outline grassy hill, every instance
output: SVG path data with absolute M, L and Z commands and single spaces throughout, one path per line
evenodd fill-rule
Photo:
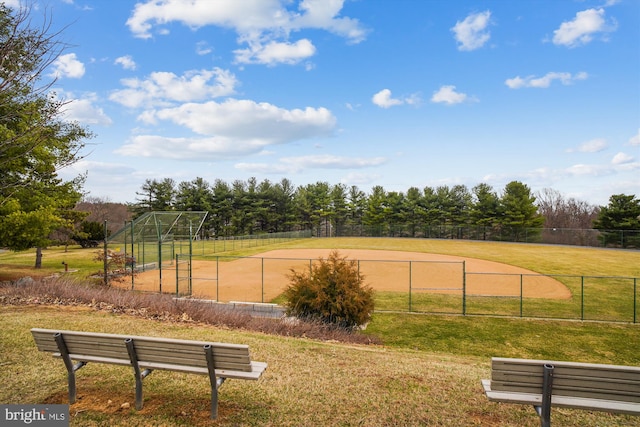
M 41 327 L 156 336 L 250 344 L 253 359 L 268 362 L 268 370 L 258 383 L 228 380 L 220 390 L 219 419 L 216 424 L 209 421 L 209 386 L 207 377 L 157 371 L 145 379 L 145 405 L 142 411 L 134 411 L 134 381 L 131 369 L 109 365 L 90 364 L 78 372 L 78 402 L 70 407 L 73 426 L 240 425 L 269 426 L 538 426 L 540 421 L 531 407 L 487 402 L 479 381 L 489 376 L 489 355 L 510 354 L 525 357 L 538 357 L 551 347 L 546 341 L 550 331 L 558 342 L 575 334 L 579 325 L 558 323 L 542 324 L 516 320 L 517 329 L 526 331 L 526 336 L 515 342 L 515 330 L 505 318 L 486 323 L 484 319 L 469 329 L 458 319 L 443 318 L 431 326 L 425 318 L 425 336 L 411 338 L 415 345 L 357 345 L 287 337 L 209 326 L 198 323 L 151 320 L 88 308 L 30 305 L 26 306 L 3 306 L 0 312 L 0 341 L 3 347 L 1 364 L 3 386 L 0 390 L 0 403 L 67 403 L 66 371 L 61 361 L 36 350 L 29 332 L 31 327 Z M 610 347 L 604 338 L 593 339 L 591 326 L 584 325 L 581 345 L 565 352 L 582 360 L 590 343 L 595 353 L 589 360 L 639 363 L 638 355 L 619 358 L 615 348 L 622 345 L 633 346 L 640 336 L 639 328 L 632 326 L 612 326 L 614 346 Z M 565 426 L 640 426 L 640 418 L 566 409 L 553 409 L 553 424 Z M 492 331 L 501 338 L 485 340 Z M 458 350 L 466 347 L 475 349 L 459 354 Z M 376 318 L 375 322 L 387 323 L 387 318 Z M 494 347 L 502 339 L 502 345 Z
M 539 420 L 532 407 L 491 403 L 485 397 L 479 380 L 490 376 L 490 356 L 538 358 L 640 366 L 640 324 L 631 324 L 452 316 L 376 313 L 364 334 L 375 336 L 380 344 L 364 345 L 291 337 L 222 326 L 213 326 L 187 318 L 144 318 L 114 309 L 107 304 L 54 304 L 37 294 L 16 304 L 6 297 L 9 287 L 0 296 L 0 403 L 67 403 L 66 371 L 62 361 L 37 351 L 28 329 L 38 327 L 157 336 L 250 344 L 253 359 L 269 363 L 269 369 L 258 383 L 229 380 L 220 390 L 220 419 L 215 423 L 209 422 L 209 386 L 207 377 L 155 371 L 144 382 L 145 409 L 134 411 L 134 381 L 131 368 L 92 364 L 78 371 L 78 402 L 70 407 L 72 426 L 240 425 L 269 426 L 539 426 Z M 640 253 L 632 251 L 474 242 L 410 240 L 406 239 L 309 239 L 288 243 L 285 247 L 346 247 L 358 244 L 365 247 L 452 254 L 507 262 L 537 271 L 559 274 L 606 274 L 640 277 Z M 640 426 L 640 417 L 553 408 L 552 419 L 555 426 Z M 49 271 L 59 271 L 61 259 L 93 270 L 88 251 L 51 249 L 45 253 Z M 30 253 L 0 254 L 0 269 L 8 272 L 7 264 L 21 273 L 29 272 Z M 246 255 L 267 249 L 263 247 L 246 251 Z

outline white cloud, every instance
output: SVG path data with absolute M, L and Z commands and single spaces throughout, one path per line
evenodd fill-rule
M 367 32 L 360 24 L 358 20 L 351 18 L 338 16 L 344 4 L 344 0 L 302 0 L 299 5 L 299 9 L 303 12 L 300 14 L 295 14 L 295 18 L 292 21 L 291 28 L 296 29 L 309 28 L 324 29 L 345 38 L 352 43 L 359 43 L 365 39 Z
M 382 157 L 366 158 L 353 158 L 330 155 L 311 155 L 307 156 L 287 157 L 281 159 L 276 163 L 239 163 L 235 165 L 236 168 L 244 171 L 258 173 L 298 173 L 306 169 L 342 169 L 365 168 L 377 166 L 386 162 L 386 159 Z
M 574 75 L 566 72 L 550 72 L 541 77 L 529 76 L 522 78 L 519 76 L 506 80 L 505 83 L 510 89 L 517 89 L 525 87 L 532 88 L 548 88 L 554 80 L 558 80 L 564 85 L 569 85 L 576 81 L 588 79 L 588 74 L 585 72 L 580 72 Z
M 271 41 L 266 44 L 256 43 L 250 43 L 250 47 L 246 49 L 240 49 L 233 51 L 236 55 L 236 62 L 249 64 L 253 63 L 270 65 L 271 66 L 281 63 L 290 64 L 295 64 L 314 55 L 316 51 L 315 47 L 308 39 L 301 39 L 294 43 L 280 42 Z
M 340 169 L 351 168 L 359 168 L 377 166 L 386 162 L 384 157 L 363 158 L 359 157 L 354 158 L 330 155 L 311 155 L 307 156 L 286 157 L 281 159 L 281 162 L 292 165 L 300 165 L 306 168 L 336 168 Z
M 441 87 L 438 91 L 434 92 L 431 101 L 435 103 L 444 103 L 450 105 L 461 103 L 466 101 L 470 99 L 467 94 L 456 92 L 456 87 L 452 85 L 446 85 Z
M 421 102 L 420 98 L 418 94 L 413 94 L 409 96 L 401 98 L 392 98 L 392 92 L 388 89 L 384 89 L 373 95 L 372 102 L 376 105 L 382 108 L 389 108 L 393 106 L 406 104 L 411 105 L 416 105 Z M 346 106 L 351 109 L 349 104 Z
M 126 88 L 113 92 L 110 96 L 111 100 L 127 107 L 133 108 L 158 106 L 167 106 L 174 102 L 184 102 L 204 100 L 233 94 L 238 83 L 234 74 L 226 70 L 215 68 L 211 70 L 191 70 L 180 76 L 167 72 L 154 72 L 145 80 L 133 78 L 120 81 Z
M 121 65 L 123 69 L 128 70 L 135 70 L 136 68 L 136 64 L 132 57 L 129 55 L 125 55 L 127 56 L 122 56 L 117 58 L 114 62 L 117 65 Z
M 451 28 L 455 39 L 458 43 L 458 50 L 465 51 L 469 51 L 477 49 L 483 46 L 490 38 L 490 33 L 486 30 L 490 23 L 491 11 L 486 11 L 469 15 L 462 21 L 457 21 L 455 26 Z
M 633 157 L 622 152 L 618 152 L 612 159 L 611 163 L 614 165 L 619 165 L 626 164 L 630 163 L 634 161 Z
M 130 175 L 136 170 L 130 166 L 122 164 L 93 161 L 84 159 L 75 163 L 68 168 L 76 172 L 76 174 L 90 171 L 90 175 L 99 175 L 111 177 L 113 176 Z
M 58 78 L 81 78 L 85 72 L 85 68 L 83 63 L 77 59 L 76 54 L 70 53 L 71 54 L 60 55 L 52 64 L 53 69 L 51 76 Z
M 567 176 L 590 176 L 597 177 L 640 170 L 640 162 L 635 161 L 635 159 L 623 153 L 618 153 L 613 158 L 610 164 L 590 164 L 592 165 L 580 164 L 574 165 L 566 169 Z
M 58 91 L 56 94 L 56 98 L 65 103 L 63 109 L 63 113 L 65 120 L 72 121 L 76 121 L 82 124 L 91 125 L 97 125 L 108 126 L 112 124 L 112 119 L 96 104 L 100 101 L 95 93 L 84 93 L 81 98 L 70 92 Z
M 614 20 L 608 24 L 605 19 L 605 10 L 601 8 L 599 9 L 588 9 L 577 13 L 575 18 L 571 21 L 563 22 L 558 29 L 554 31 L 553 43 L 557 45 L 563 45 L 571 48 L 586 44 L 592 41 L 595 36 L 600 33 L 606 38 L 606 34 L 615 30 L 617 26 Z
M 388 108 L 397 105 L 401 105 L 403 102 L 399 99 L 393 99 L 391 96 L 391 91 L 388 89 L 384 89 L 372 96 L 372 102 L 376 105 L 382 108 Z
M 638 133 L 629 139 L 629 144 L 633 146 L 637 146 L 640 145 L 640 129 L 638 129 Z
M 355 172 L 353 172 L 348 174 L 339 181 L 345 185 L 364 185 L 373 183 L 381 177 L 379 174 L 366 174 Z
M 103 110 L 103 109 L 94 104 L 95 98 L 91 97 L 92 98 L 76 99 L 67 105 L 65 107 L 65 116 L 67 119 L 77 121 L 83 124 L 92 125 L 100 125 L 107 126 L 113 123 L 111 119 Z
M 569 152 L 596 153 L 602 151 L 608 147 L 608 144 L 606 140 L 601 138 L 597 138 L 585 142 L 581 144 L 576 148 L 571 148 L 565 151 Z
M 279 63 L 294 64 L 314 54 L 315 50 L 311 41 L 304 39 L 292 42 L 287 40 L 292 32 L 304 29 L 317 29 L 324 30 L 345 38 L 349 43 L 358 43 L 365 39 L 367 32 L 357 19 L 339 16 L 345 0 L 299 0 L 297 10 L 286 8 L 295 3 L 288 0 L 218 0 L 214 2 L 207 0 L 193 0 L 188 3 L 180 0 L 147 0 L 137 4 L 126 24 L 136 37 L 151 38 L 154 27 L 158 33 L 169 33 L 163 25 L 173 22 L 179 22 L 194 29 L 210 25 L 225 27 L 237 31 L 239 43 L 247 43 L 250 47 L 236 50 L 236 61 L 240 63 L 262 63 L 272 65 Z
M 206 55 L 212 52 L 213 50 L 206 41 L 201 41 L 196 44 L 196 53 L 201 56 Z
M 566 169 L 567 174 L 571 176 L 602 176 L 611 174 L 613 171 L 609 166 L 603 165 L 576 164 L 571 166 Z
M 336 120 L 330 111 L 324 108 L 312 108 L 287 110 L 267 103 L 258 103 L 248 100 L 229 99 L 224 102 L 188 103 L 175 108 L 162 109 L 153 112 L 153 119 L 170 121 L 203 136 L 198 138 L 171 138 L 155 135 L 138 135 L 116 152 L 126 155 L 149 157 L 164 157 L 178 159 L 206 160 L 237 157 L 242 155 L 258 153 L 270 145 L 291 143 L 298 140 L 331 135 L 336 125 Z
M 178 160 L 197 160 L 206 161 L 210 160 L 236 157 L 259 152 L 263 146 L 267 145 L 266 141 L 253 141 L 247 140 L 240 142 L 224 137 L 189 138 L 185 137 L 174 138 L 157 135 L 136 135 L 127 143 L 114 152 L 126 156 L 164 158 Z
M 156 112 L 156 117 L 163 120 L 169 120 L 175 123 L 186 127 L 199 134 L 208 135 L 224 135 L 235 138 L 247 140 L 261 140 L 279 143 L 316 136 L 326 136 L 332 133 L 335 126 L 336 120 L 330 111 L 324 108 L 312 108 L 287 110 L 268 103 L 259 103 L 249 100 L 228 99 L 221 103 L 212 101 L 200 104 L 194 103 L 184 104 L 178 107 L 160 110 Z

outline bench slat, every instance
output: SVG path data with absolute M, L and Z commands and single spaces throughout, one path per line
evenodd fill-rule
M 267 367 L 265 362 L 251 362 L 249 371 L 240 371 L 229 369 L 215 369 L 216 377 L 221 377 L 233 379 L 258 380 Z M 189 373 L 204 375 L 208 375 L 208 368 L 197 367 L 182 365 L 145 362 L 140 362 L 139 365 L 143 369 L 165 370 L 178 372 Z M 72 359 L 78 361 L 112 364 L 123 366 L 127 366 L 131 364 L 130 359 L 115 359 L 103 357 L 70 354 Z M 58 358 L 61 357 L 60 353 L 52 353 L 53 356 Z
M 553 394 L 562 396 L 611 400 L 640 403 L 640 367 L 549 361 L 518 359 L 492 358 L 491 390 L 498 391 L 529 393 L 542 393 L 543 376 L 543 364 L 550 364 L 554 366 L 553 377 Z
M 501 358 L 492 358 L 492 367 L 491 380 L 481 380 L 489 400 L 513 403 L 530 404 L 538 406 L 542 404 L 544 365 L 548 364 L 554 366 L 551 405 L 627 413 L 640 416 L 640 367 L 555 361 Z
M 64 331 L 35 328 L 31 331 L 38 350 L 51 353 L 55 357 L 62 358 L 68 373 L 69 401 L 72 405 L 76 400 L 76 371 L 85 365 L 76 362 L 93 362 L 128 366 L 133 367 L 136 381 L 136 409 L 143 409 L 142 381 L 147 374 L 146 370 L 165 370 L 209 376 L 211 388 L 211 419 L 217 418 L 218 408 L 218 387 L 227 379 L 258 380 L 267 367 L 267 363 L 251 361 L 249 347 L 245 345 L 163 338 L 71 331 Z
M 614 400 L 595 399 L 552 395 L 552 406 L 580 409 L 594 410 L 619 413 L 634 415 L 640 415 L 640 404 L 631 402 L 622 402 Z M 491 401 L 507 403 L 525 404 L 537 406 L 541 405 L 542 401 L 541 394 L 524 393 L 492 390 L 492 380 L 484 379 L 482 383 L 487 398 Z
M 84 334 L 61 330 L 65 343 L 74 360 L 82 360 L 87 361 L 93 358 L 103 358 L 117 360 L 130 360 L 124 340 L 132 337 L 138 358 L 141 362 L 155 363 L 171 365 L 184 365 L 194 367 L 207 368 L 207 362 L 204 356 L 203 346 L 208 344 L 212 345 L 216 369 L 234 370 L 246 372 L 251 372 L 251 360 L 248 346 L 244 345 L 213 343 L 195 341 L 162 339 L 144 337 L 93 333 Z M 33 335 L 39 350 L 54 353 L 60 352 L 53 336 L 56 331 L 46 330 L 34 330 Z
M 628 402 L 640 403 L 640 395 L 637 393 L 632 394 L 621 392 L 609 391 L 609 392 L 590 389 L 576 388 L 578 387 L 566 388 L 556 386 L 554 382 L 552 395 L 565 396 L 572 396 L 586 398 L 610 400 L 616 400 Z M 492 380 L 491 385 L 494 391 L 516 392 L 537 394 L 541 395 L 541 389 L 534 388 L 512 384 L 496 382 Z
M 492 369 L 498 371 L 504 370 L 513 371 L 517 365 L 517 370 L 522 372 L 539 373 L 541 368 L 546 363 L 552 363 L 556 369 L 561 368 L 565 370 L 568 375 L 578 375 L 600 377 L 623 379 L 640 379 L 640 367 L 600 364 L 577 363 L 556 361 L 532 360 L 520 359 L 492 358 Z
M 570 389 L 577 389 L 590 390 L 596 393 L 601 392 L 619 394 L 627 394 L 631 396 L 635 396 L 640 403 L 640 382 L 636 381 L 628 381 L 604 379 L 604 377 L 601 381 L 591 378 L 568 377 L 554 373 L 553 387 L 559 390 Z M 512 384 L 518 384 L 519 387 L 525 387 L 530 389 L 530 392 L 542 392 L 542 377 L 532 379 L 529 377 L 521 377 L 517 375 L 499 375 L 492 375 L 493 389 L 500 390 Z

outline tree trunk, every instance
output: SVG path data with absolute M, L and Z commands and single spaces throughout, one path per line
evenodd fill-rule
M 42 249 L 41 247 L 37 247 L 36 252 L 35 268 L 39 270 L 42 266 Z

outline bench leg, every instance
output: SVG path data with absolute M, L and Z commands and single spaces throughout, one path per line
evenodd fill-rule
M 66 368 L 68 372 L 68 385 L 69 403 L 71 404 L 75 403 L 76 399 L 76 382 L 75 371 L 86 365 L 86 362 L 79 362 L 74 365 L 71 359 L 67 348 L 62 335 L 60 332 L 54 334 L 54 338 L 57 345 Z
M 546 363 L 544 366 L 542 402 L 541 406 L 536 406 L 535 408 L 541 420 L 541 427 L 551 427 L 551 422 L 550 418 L 551 414 L 551 402 L 553 382 L 553 376 L 554 366 Z
M 213 354 L 213 350 L 211 345 L 208 344 L 203 347 L 205 352 L 207 361 L 209 376 L 211 387 L 211 419 L 216 419 L 218 410 L 218 389 L 224 382 L 226 378 L 222 377 L 216 379 L 215 370 L 215 366 Z
M 135 381 L 136 381 L 135 392 L 136 403 L 135 406 L 137 410 L 141 410 L 143 407 L 143 379 L 151 373 L 151 369 L 146 369 L 142 372 L 140 369 L 133 339 L 129 338 L 124 340 L 134 369 Z

